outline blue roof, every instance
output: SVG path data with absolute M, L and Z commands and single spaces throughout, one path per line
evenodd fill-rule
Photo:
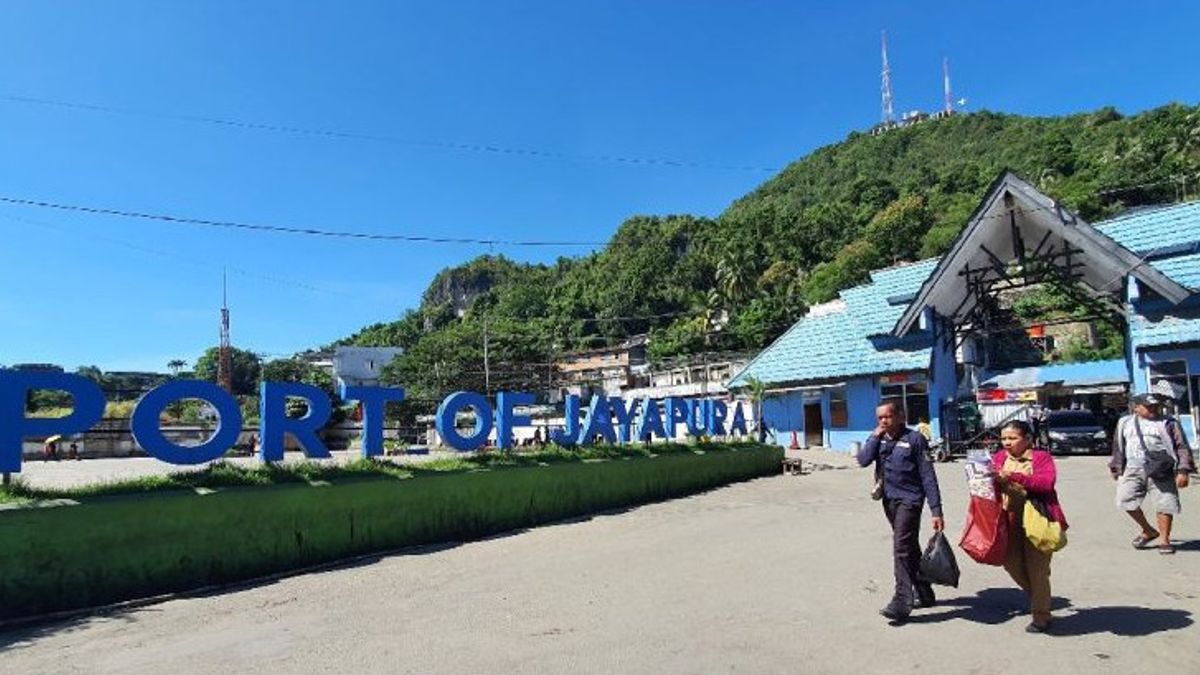
M 1134 307 L 1137 311 L 1129 314 L 1129 329 L 1132 342 L 1137 349 L 1200 342 L 1200 295 L 1192 298 L 1174 307 L 1162 300 L 1135 303 Z
M 1200 292 L 1200 252 L 1183 250 L 1187 245 L 1200 243 L 1200 201 L 1138 211 L 1098 224 L 1096 228 L 1138 255 L 1152 257 L 1151 265 L 1174 281 L 1196 292 Z M 1137 349 L 1195 342 L 1200 342 L 1200 300 L 1194 297 L 1174 307 L 1157 299 L 1134 302 L 1134 310 L 1129 319 L 1130 336 Z M 1180 254 L 1170 255 L 1174 247 Z
M 1200 290 L 1200 253 L 1195 254 L 1183 255 L 1166 259 L 1154 260 L 1151 265 L 1178 283 L 1193 290 Z
M 876 271 L 871 274 L 871 283 L 844 290 L 839 294 L 844 306 L 806 315 L 758 356 L 730 381 L 730 387 L 745 386 L 749 378 L 754 377 L 768 384 L 831 380 L 853 376 L 928 369 L 930 362 L 932 338 L 930 331 L 914 331 L 904 338 L 893 338 L 888 333 L 908 304 L 908 297 L 915 293 L 936 266 L 937 259 Z
M 1121 359 L 1111 360 L 1019 368 L 1007 372 L 992 374 L 981 381 L 981 385 L 992 385 L 1002 389 L 1016 389 L 1037 387 L 1049 383 L 1060 382 L 1066 386 L 1085 386 L 1120 383 L 1128 383 L 1130 379 L 1125 361 Z
M 1176 246 L 1200 242 L 1200 201 L 1138 211 L 1096 224 L 1097 229 L 1124 247 L 1141 256 Z M 1200 291 L 1200 275 L 1194 263 L 1200 260 L 1200 255 L 1192 254 L 1152 261 L 1151 265 L 1178 283 L 1191 289 Z
M 871 283 L 843 290 L 839 295 L 842 305 L 803 317 L 729 382 L 730 387 L 744 386 L 751 376 L 769 384 L 827 381 L 856 376 L 926 369 L 930 366 L 932 339 L 930 331 L 914 331 L 900 340 L 888 335 L 915 294 L 938 264 L 937 258 L 872 272 Z M 1200 201 L 1138 211 L 1096 224 L 1095 228 L 1139 256 L 1154 256 L 1150 264 L 1175 282 L 1198 293 L 1175 308 L 1164 302 L 1153 312 L 1146 303 L 1137 303 L 1129 322 L 1133 344 L 1138 348 L 1194 342 L 1200 342 L 1200 251 L 1185 246 L 1200 241 Z M 1061 374 L 1078 377 L 1096 364 L 1073 364 L 1038 368 L 1021 376 L 1059 381 Z M 1114 361 L 1107 377 L 1123 377 L 1109 382 L 1126 381 L 1124 361 Z

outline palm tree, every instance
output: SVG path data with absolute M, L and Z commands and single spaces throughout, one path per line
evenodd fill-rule
M 737 247 L 728 249 L 718 262 L 715 273 L 716 287 L 727 306 L 735 305 L 749 298 L 754 293 L 755 273 L 751 251 L 746 248 Z
M 762 421 L 762 402 L 765 397 L 766 384 L 756 377 L 751 376 L 747 378 L 746 383 L 747 389 L 755 408 L 755 418 L 758 431 L 758 440 L 760 443 L 765 442 L 765 431 Z
M 182 370 L 187 365 L 187 361 L 178 358 L 170 360 L 167 364 L 173 375 L 177 377 Z

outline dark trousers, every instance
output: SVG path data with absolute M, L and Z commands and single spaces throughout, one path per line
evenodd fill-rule
M 884 511 L 893 530 L 893 545 L 895 588 L 894 599 L 910 607 L 914 604 L 914 586 L 918 586 L 918 592 L 932 594 L 932 586 L 918 581 L 918 573 L 921 554 L 919 546 L 920 522 L 922 506 L 905 504 L 897 500 L 884 498 L 883 503 Z

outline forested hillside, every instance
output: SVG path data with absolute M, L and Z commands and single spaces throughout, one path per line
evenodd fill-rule
M 862 281 L 870 269 L 940 254 L 953 240 L 993 179 L 1005 168 L 1016 172 L 1093 221 L 1135 205 L 1173 201 L 1200 190 L 1200 107 L 1170 105 L 1125 118 L 1110 107 L 1093 113 L 1053 118 L 1034 118 L 983 112 L 932 121 L 874 136 L 856 133 L 797 161 L 713 219 L 684 215 L 632 217 L 620 225 L 605 250 L 579 259 L 560 258 L 554 265 L 522 265 L 501 257 L 485 256 L 442 272 L 432 281 L 420 307 L 408 310 L 399 320 L 369 326 L 341 343 L 404 347 L 407 353 L 393 364 L 391 377 L 406 384 L 415 397 L 440 395 L 449 389 L 483 389 L 482 349 L 486 340 L 493 369 L 490 388 L 534 385 L 547 377 L 545 365 L 560 352 L 615 343 L 628 336 L 649 332 L 653 358 L 703 350 L 761 348 L 800 316 L 808 304 L 832 299 L 838 290 Z

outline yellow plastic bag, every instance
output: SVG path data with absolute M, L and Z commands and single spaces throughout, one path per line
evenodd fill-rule
M 1026 537 L 1035 548 L 1045 553 L 1052 553 L 1060 550 L 1066 546 L 1067 542 L 1066 534 L 1063 530 L 1061 524 L 1050 520 L 1033 504 L 1031 500 L 1027 500 L 1024 505 L 1022 522 Z

